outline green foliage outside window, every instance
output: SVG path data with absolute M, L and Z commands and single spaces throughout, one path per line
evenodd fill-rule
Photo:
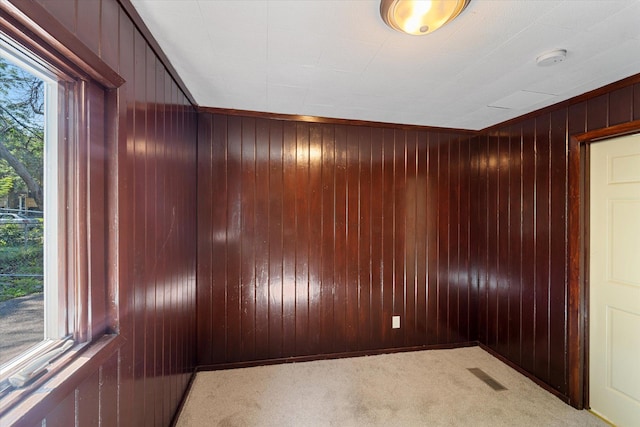
M 16 209 L 19 198 L 27 196 L 35 200 L 38 210 L 44 210 L 43 197 L 44 101 L 44 81 L 0 57 L 0 202 L 8 204 L 7 208 Z M 0 301 L 43 291 L 43 225 L 41 219 L 39 224 L 0 224 Z

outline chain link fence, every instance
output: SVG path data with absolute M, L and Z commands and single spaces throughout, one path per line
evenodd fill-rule
M 14 298 L 24 296 L 43 291 L 43 242 L 44 236 L 42 219 L 35 219 L 31 222 L 22 224 L 10 223 L 0 224 L 0 301 L 5 301 Z

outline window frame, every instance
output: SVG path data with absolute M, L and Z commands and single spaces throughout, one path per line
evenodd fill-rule
M 62 322 L 60 315 L 60 298 L 57 256 L 52 256 L 58 252 L 58 234 L 59 201 L 57 195 L 60 186 L 59 171 L 60 135 L 59 128 L 63 124 L 60 118 L 58 97 L 61 93 L 59 86 L 59 77 L 50 71 L 48 67 L 39 62 L 35 62 L 30 55 L 25 55 L 15 42 L 0 33 L 0 56 L 7 58 L 10 63 L 37 78 L 43 82 L 44 114 L 43 183 L 54 183 L 54 185 L 44 185 L 44 204 L 46 208 L 43 213 L 44 223 L 44 244 L 43 275 L 45 279 L 44 296 L 44 339 L 10 361 L 3 364 L 0 370 L 0 380 L 5 372 L 14 370 L 14 366 L 22 364 L 22 359 L 32 358 L 43 351 L 40 347 L 48 348 L 45 341 L 52 340 L 58 340 L 73 333 L 73 325 L 68 321 Z M 62 302 L 66 304 L 66 298 Z
M 114 238 L 107 231 L 109 218 L 116 214 L 116 210 L 108 206 L 110 177 L 107 173 L 109 146 L 114 143 L 118 132 L 109 128 L 117 114 L 117 88 L 125 81 L 55 20 L 36 2 L 23 3 L 19 8 L 9 2 L 0 2 L 0 31 L 9 44 L 27 58 L 43 67 L 56 77 L 58 84 L 58 200 L 57 232 L 60 237 L 57 242 L 58 264 L 56 273 L 58 280 L 58 298 L 66 300 L 67 308 L 58 312 L 58 323 L 69 325 L 73 331 L 74 346 L 50 365 L 47 372 L 27 387 L 11 391 L 0 399 L 0 416 L 9 422 L 23 419 L 28 414 L 39 413 L 54 406 L 68 387 L 81 380 L 83 374 L 122 346 L 123 340 L 118 334 L 118 306 L 116 281 L 107 276 L 118 273 L 112 264 L 118 260 L 113 248 Z M 61 340 L 37 347 L 30 355 L 41 354 L 61 344 Z M 32 393 L 44 385 L 48 389 L 46 393 Z M 46 23 L 46 30 L 35 22 Z

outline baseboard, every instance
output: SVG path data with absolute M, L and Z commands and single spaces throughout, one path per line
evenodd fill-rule
M 558 391 L 548 384 L 536 377 L 532 374 L 513 362 L 506 358 L 489 347 L 482 343 L 478 343 L 479 347 L 481 348 L 493 356 L 528 378 L 544 389 L 552 394 L 561 400 L 565 403 L 572 406 L 569 397 L 565 395 Z M 582 409 L 581 407 L 576 409 Z
M 186 400 L 189 395 L 196 376 L 196 369 L 191 374 L 189 381 L 185 390 L 181 397 L 179 404 L 173 416 L 170 426 L 175 427 L 180 416 L 182 410 L 186 402 Z
M 214 364 L 200 365 L 195 368 L 195 372 L 204 371 L 210 371 L 232 369 L 271 365 L 278 364 L 293 363 L 322 360 L 336 359 L 368 356 L 415 351 L 470 347 L 479 345 L 478 341 L 469 341 L 469 342 L 446 344 L 429 345 L 405 347 L 380 349 L 350 352 L 345 352 L 325 354 L 299 356 L 283 358 L 263 359 L 259 360 Z

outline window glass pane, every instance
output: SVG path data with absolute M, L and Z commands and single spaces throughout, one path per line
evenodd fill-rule
M 50 194 L 58 185 L 49 185 L 51 173 L 49 163 L 56 164 L 55 156 L 57 151 L 49 148 L 53 134 L 47 122 L 51 113 L 51 96 L 55 97 L 55 83 L 29 64 L 22 62 L 0 49 L 0 366 L 47 338 L 53 338 L 57 331 L 45 331 L 45 311 L 51 316 L 50 310 L 45 310 L 45 295 L 48 300 L 55 299 L 55 292 L 48 288 L 55 288 L 55 275 L 45 280 L 45 256 L 56 258 L 51 242 L 46 242 L 51 234 L 50 226 L 54 224 L 45 213 L 45 209 L 57 208 Z M 56 301 L 47 301 L 47 306 L 53 304 L 58 305 Z M 45 218 L 47 222 L 47 230 L 45 235 Z

